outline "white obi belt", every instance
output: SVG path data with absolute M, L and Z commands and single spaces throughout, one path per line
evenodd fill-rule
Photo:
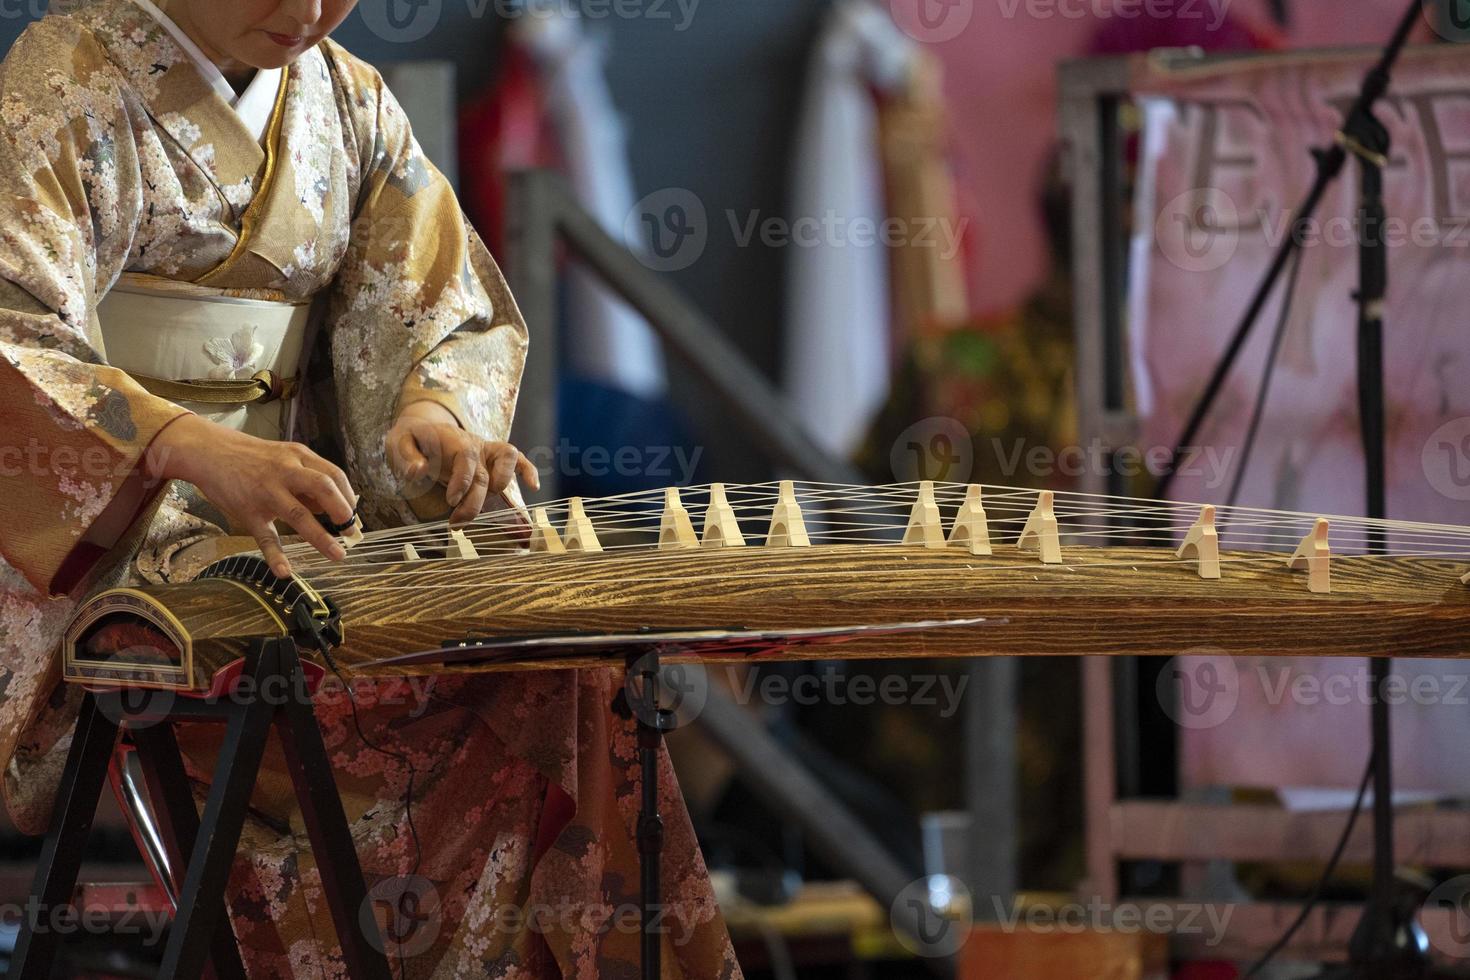
M 107 364 L 124 370 L 149 392 L 179 404 L 208 419 L 258 437 L 275 440 L 284 439 L 292 421 L 286 407 L 295 403 L 312 304 L 241 297 L 222 289 L 142 275 L 124 274 L 99 303 L 94 316 L 101 335 Z

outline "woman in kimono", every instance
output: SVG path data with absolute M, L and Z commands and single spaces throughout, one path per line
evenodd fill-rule
M 44 831 L 80 697 L 59 681 L 58 640 L 77 603 L 104 586 L 185 580 L 243 542 L 287 572 L 276 521 L 333 559 L 342 549 L 312 514 L 343 523 L 355 508 L 369 528 L 415 521 L 406 484 L 438 480 L 459 522 L 534 472 L 506 439 L 525 355 L 526 329 L 493 261 L 463 218 L 447 182 L 424 157 L 379 74 L 326 38 L 352 7 L 350 0 L 171 0 L 162 11 L 143 0 L 94 0 L 30 25 L 0 67 L 0 549 L 0 753 L 6 809 L 24 832 Z M 319 697 L 316 707 L 370 891 L 403 881 L 419 901 L 413 931 L 392 930 L 395 976 L 512 978 L 634 976 L 638 956 L 636 828 L 635 735 L 609 708 L 619 678 L 607 670 L 440 679 L 427 697 L 400 681 L 353 682 L 364 738 L 358 736 L 344 692 Z M 251 977 L 346 976 L 279 756 L 267 755 L 226 899 Z M 667 760 L 666 963 L 688 978 L 740 976 Z M 216 732 L 182 731 L 192 778 L 207 781 Z M 317 352 L 304 391 L 306 351 Z

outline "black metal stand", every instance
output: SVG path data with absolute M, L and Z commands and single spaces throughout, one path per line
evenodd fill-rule
M 381 938 L 367 936 L 360 914 L 367 898 L 362 873 L 311 704 L 296 644 L 290 637 L 253 640 L 245 661 L 240 696 L 217 699 L 172 698 L 165 708 L 131 706 L 122 691 L 86 695 L 32 888 L 33 904 L 23 925 L 9 975 L 13 980 L 48 980 L 63 933 L 54 928 L 56 914 L 71 907 L 83 850 L 119 732 L 128 730 L 136 743 L 167 845 L 176 853 L 190 855 L 174 886 L 179 897 L 158 977 L 173 980 L 202 977 L 207 964 L 219 980 L 244 980 L 245 974 L 225 909 L 225 889 L 270 729 L 277 726 L 349 975 L 356 980 L 390 980 Z M 202 817 L 195 807 L 172 726 L 175 721 L 220 721 L 228 726 Z
M 659 785 L 658 762 L 665 734 L 678 728 L 676 711 L 661 704 L 660 657 L 656 651 L 631 651 L 625 659 L 627 673 L 623 689 L 615 700 L 614 709 L 620 716 L 633 719 L 636 724 L 641 791 L 640 812 L 637 824 L 637 844 L 640 861 L 640 977 L 644 980 L 660 980 L 663 924 L 661 889 L 661 861 L 664 828 L 659 808 Z
M 1357 375 L 1361 436 L 1365 462 L 1366 516 L 1379 521 L 1386 517 L 1385 410 L 1382 313 L 1387 283 L 1387 254 L 1383 235 L 1385 214 L 1382 190 L 1382 171 L 1390 146 L 1388 132 L 1369 110 L 1354 117 L 1339 139 L 1358 160 L 1360 171 L 1360 209 L 1358 218 L 1359 270 L 1357 341 Z M 1393 832 L 1391 735 L 1389 705 L 1380 695 L 1392 670 L 1389 657 L 1374 657 L 1369 665 L 1373 691 L 1370 718 L 1373 753 L 1373 875 L 1369 899 L 1349 944 L 1349 965 L 1328 976 L 1390 980 L 1422 980 L 1429 972 L 1428 940 L 1411 909 L 1394 900 L 1395 865 Z M 1371 529 L 1367 541 L 1369 553 L 1385 554 L 1386 542 L 1382 529 Z
M 1365 462 L 1367 517 L 1380 520 L 1386 517 L 1385 435 L 1383 348 L 1383 306 L 1388 278 L 1382 172 L 1389 150 L 1388 132 L 1372 112 L 1387 90 L 1392 69 L 1420 15 L 1420 0 L 1412 0 L 1378 63 L 1369 71 L 1332 147 L 1312 151 L 1317 167 L 1315 182 L 1293 218 L 1291 234 L 1279 249 L 1193 411 L 1156 493 L 1165 497 L 1182 452 L 1190 447 L 1294 250 L 1300 248 L 1311 219 L 1329 185 L 1338 176 L 1351 155 L 1360 165 L 1359 270 L 1357 341 L 1357 374 L 1361 435 Z M 1349 980 L 1423 980 L 1431 975 L 1427 939 L 1415 916 L 1417 908 L 1395 896 L 1394 828 L 1389 704 L 1380 696 L 1392 668 L 1387 656 L 1372 658 L 1370 672 L 1374 695 L 1370 707 L 1373 768 L 1373 878 L 1370 896 L 1350 943 L 1348 965 L 1322 975 Z M 1386 552 L 1384 532 L 1376 529 L 1369 534 L 1368 551 L 1380 554 Z

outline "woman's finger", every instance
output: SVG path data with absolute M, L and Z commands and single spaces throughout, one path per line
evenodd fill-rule
M 297 498 L 309 498 L 315 505 L 316 512 L 323 514 L 335 525 L 345 525 L 351 520 L 354 506 L 342 493 L 337 483 L 327 473 L 304 467 L 288 473 L 285 480 L 286 487 Z
M 411 480 L 423 475 L 429 465 L 429 461 L 419 446 L 413 425 L 401 425 L 394 438 L 395 461 L 399 475 L 406 480 Z
M 451 475 L 446 484 L 446 500 L 452 506 L 457 506 L 475 482 L 477 470 L 481 469 L 479 454 L 473 447 L 467 446 L 456 454 Z
M 301 535 L 303 539 L 328 558 L 335 561 L 345 558 L 346 552 L 334 536 L 328 533 L 316 519 L 309 507 L 299 499 L 282 489 L 274 498 L 277 510 L 277 515 Z
M 497 493 L 505 489 L 510 483 L 514 475 L 518 454 L 514 447 L 502 444 L 491 453 L 487 462 L 490 476 L 488 485 L 490 490 Z
M 279 536 L 269 518 L 248 528 L 249 533 L 254 537 L 265 560 L 275 575 L 281 579 L 291 576 L 291 567 L 284 553 Z
M 344 500 L 349 504 L 349 510 L 356 507 L 357 495 L 351 485 L 346 473 L 342 468 L 319 456 L 314 454 L 306 460 L 305 466 L 324 474 L 331 480 Z
M 474 519 L 481 512 L 487 495 L 490 471 L 482 465 L 477 467 L 474 479 L 470 487 L 454 510 L 449 519 L 451 525 L 465 524 Z
M 540 490 L 539 471 L 533 462 L 523 453 L 517 450 L 516 469 L 521 478 L 529 485 L 532 490 Z

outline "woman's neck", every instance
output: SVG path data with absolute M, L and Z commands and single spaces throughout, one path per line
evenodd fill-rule
M 212 46 L 193 21 L 186 0 L 158 0 L 158 6 L 195 44 L 199 49 L 218 69 L 237 94 L 243 92 L 258 70 L 254 67 L 229 57 Z

